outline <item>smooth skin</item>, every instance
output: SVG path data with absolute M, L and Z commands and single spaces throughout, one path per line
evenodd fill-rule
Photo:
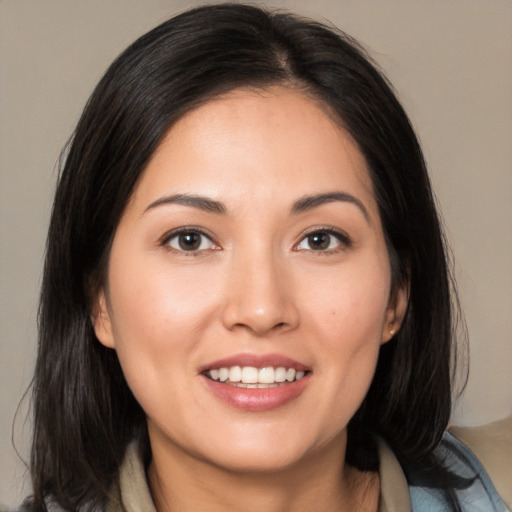
M 399 327 L 407 306 L 406 289 L 392 289 L 390 263 L 366 162 L 354 141 L 321 103 L 292 88 L 276 87 L 264 91 L 236 90 L 189 112 L 169 130 L 137 184 L 116 231 L 110 256 L 107 281 L 98 297 L 93 320 L 97 336 L 102 344 L 116 350 L 127 381 L 146 414 L 153 457 L 147 474 L 158 511 L 301 511 L 378 510 L 379 475 L 359 472 L 345 464 L 346 426 L 366 395 L 375 370 L 379 349 Z M 280 354 L 305 364 L 310 370 L 307 384 L 298 398 L 270 411 L 246 411 L 225 403 L 210 391 L 200 370 L 214 361 L 239 354 Z

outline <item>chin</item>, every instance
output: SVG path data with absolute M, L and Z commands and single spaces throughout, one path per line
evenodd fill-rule
M 225 441 L 215 446 L 209 445 L 209 450 L 202 451 L 206 462 L 229 471 L 241 473 L 275 473 L 284 471 L 304 465 L 327 447 L 334 449 L 334 445 L 338 443 L 339 437 L 329 439 L 325 439 L 321 442 L 314 436 L 289 436 L 289 428 L 284 436 L 274 431 L 266 435 L 261 432 L 257 436 L 252 432 L 242 432 L 238 437 L 234 435 L 224 437 Z M 300 429 L 295 429 L 296 434 L 301 434 Z
M 276 473 L 288 470 L 302 463 L 304 455 L 303 453 L 291 453 L 280 450 L 265 450 L 261 449 L 257 451 L 251 450 L 228 450 L 232 453 L 224 453 L 211 459 L 207 462 L 225 470 L 231 472 L 243 474 L 253 474 L 258 473 L 263 474 Z

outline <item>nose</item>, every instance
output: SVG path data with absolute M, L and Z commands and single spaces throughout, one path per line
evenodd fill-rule
M 260 336 L 268 335 L 272 332 L 283 332 L 296 328 L 299 323 L 299 312 L 294 301 L 293 284 L 290 269 L 286 269 L 286 262 L 280 261 L 267 252 L 268 254 L 254 253 L 249 257 L 241 257 L 233 263 L 226 299 L 223 311 L 223 323 L 228 330 L 243 329 L 250 331 L 253 335 Z

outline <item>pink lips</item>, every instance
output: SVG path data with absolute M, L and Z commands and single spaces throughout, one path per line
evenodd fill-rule
M 200 370 L 200 376 L 210 391 L 220 400 L 230 406 L 240 410 L 255 412 L 267 411 L 281 407 L 299 397 L 309 383 L 311 377 L 310 368 L 290 358 L 277 354 L 260 355 L 246 354 L 240 354 L 215 361 L 204 366 Z M 225 384 L 208 378 L 204 373 L 208 370 L 234 366 L 252 366 L 258 368 L 262 368 L 267 366 L 293 368 L 299 371 L 309 372 L 303 378 L 297 381 L 282 383 L 276 387 L 266 388 L 243 388 Z

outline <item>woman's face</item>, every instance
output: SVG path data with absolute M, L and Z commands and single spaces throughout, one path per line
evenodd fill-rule
M 363 400 L 372 379 L 380 347 L 400 321 L 407 302 L 403 290 L 391 294 L 390 266 L 379 215 L 365 161 L 351 137 L 326 114 L 326 110 L 302 93 L 283 87 L 263 92 L 237 90 L 190 112 L 173 126 L 153 156 L 136 187 L 116 231 L 110 256 L 107 283 L 98 300 L 94 322 L 99 341 L 116 350 L 127 381 L 146 414 L 153 451 L 165 451 L 179 458 L 193 457 L 221 467 L 245 471 L 285 468 L 331 448 L 344 449 L 346 425 Z

